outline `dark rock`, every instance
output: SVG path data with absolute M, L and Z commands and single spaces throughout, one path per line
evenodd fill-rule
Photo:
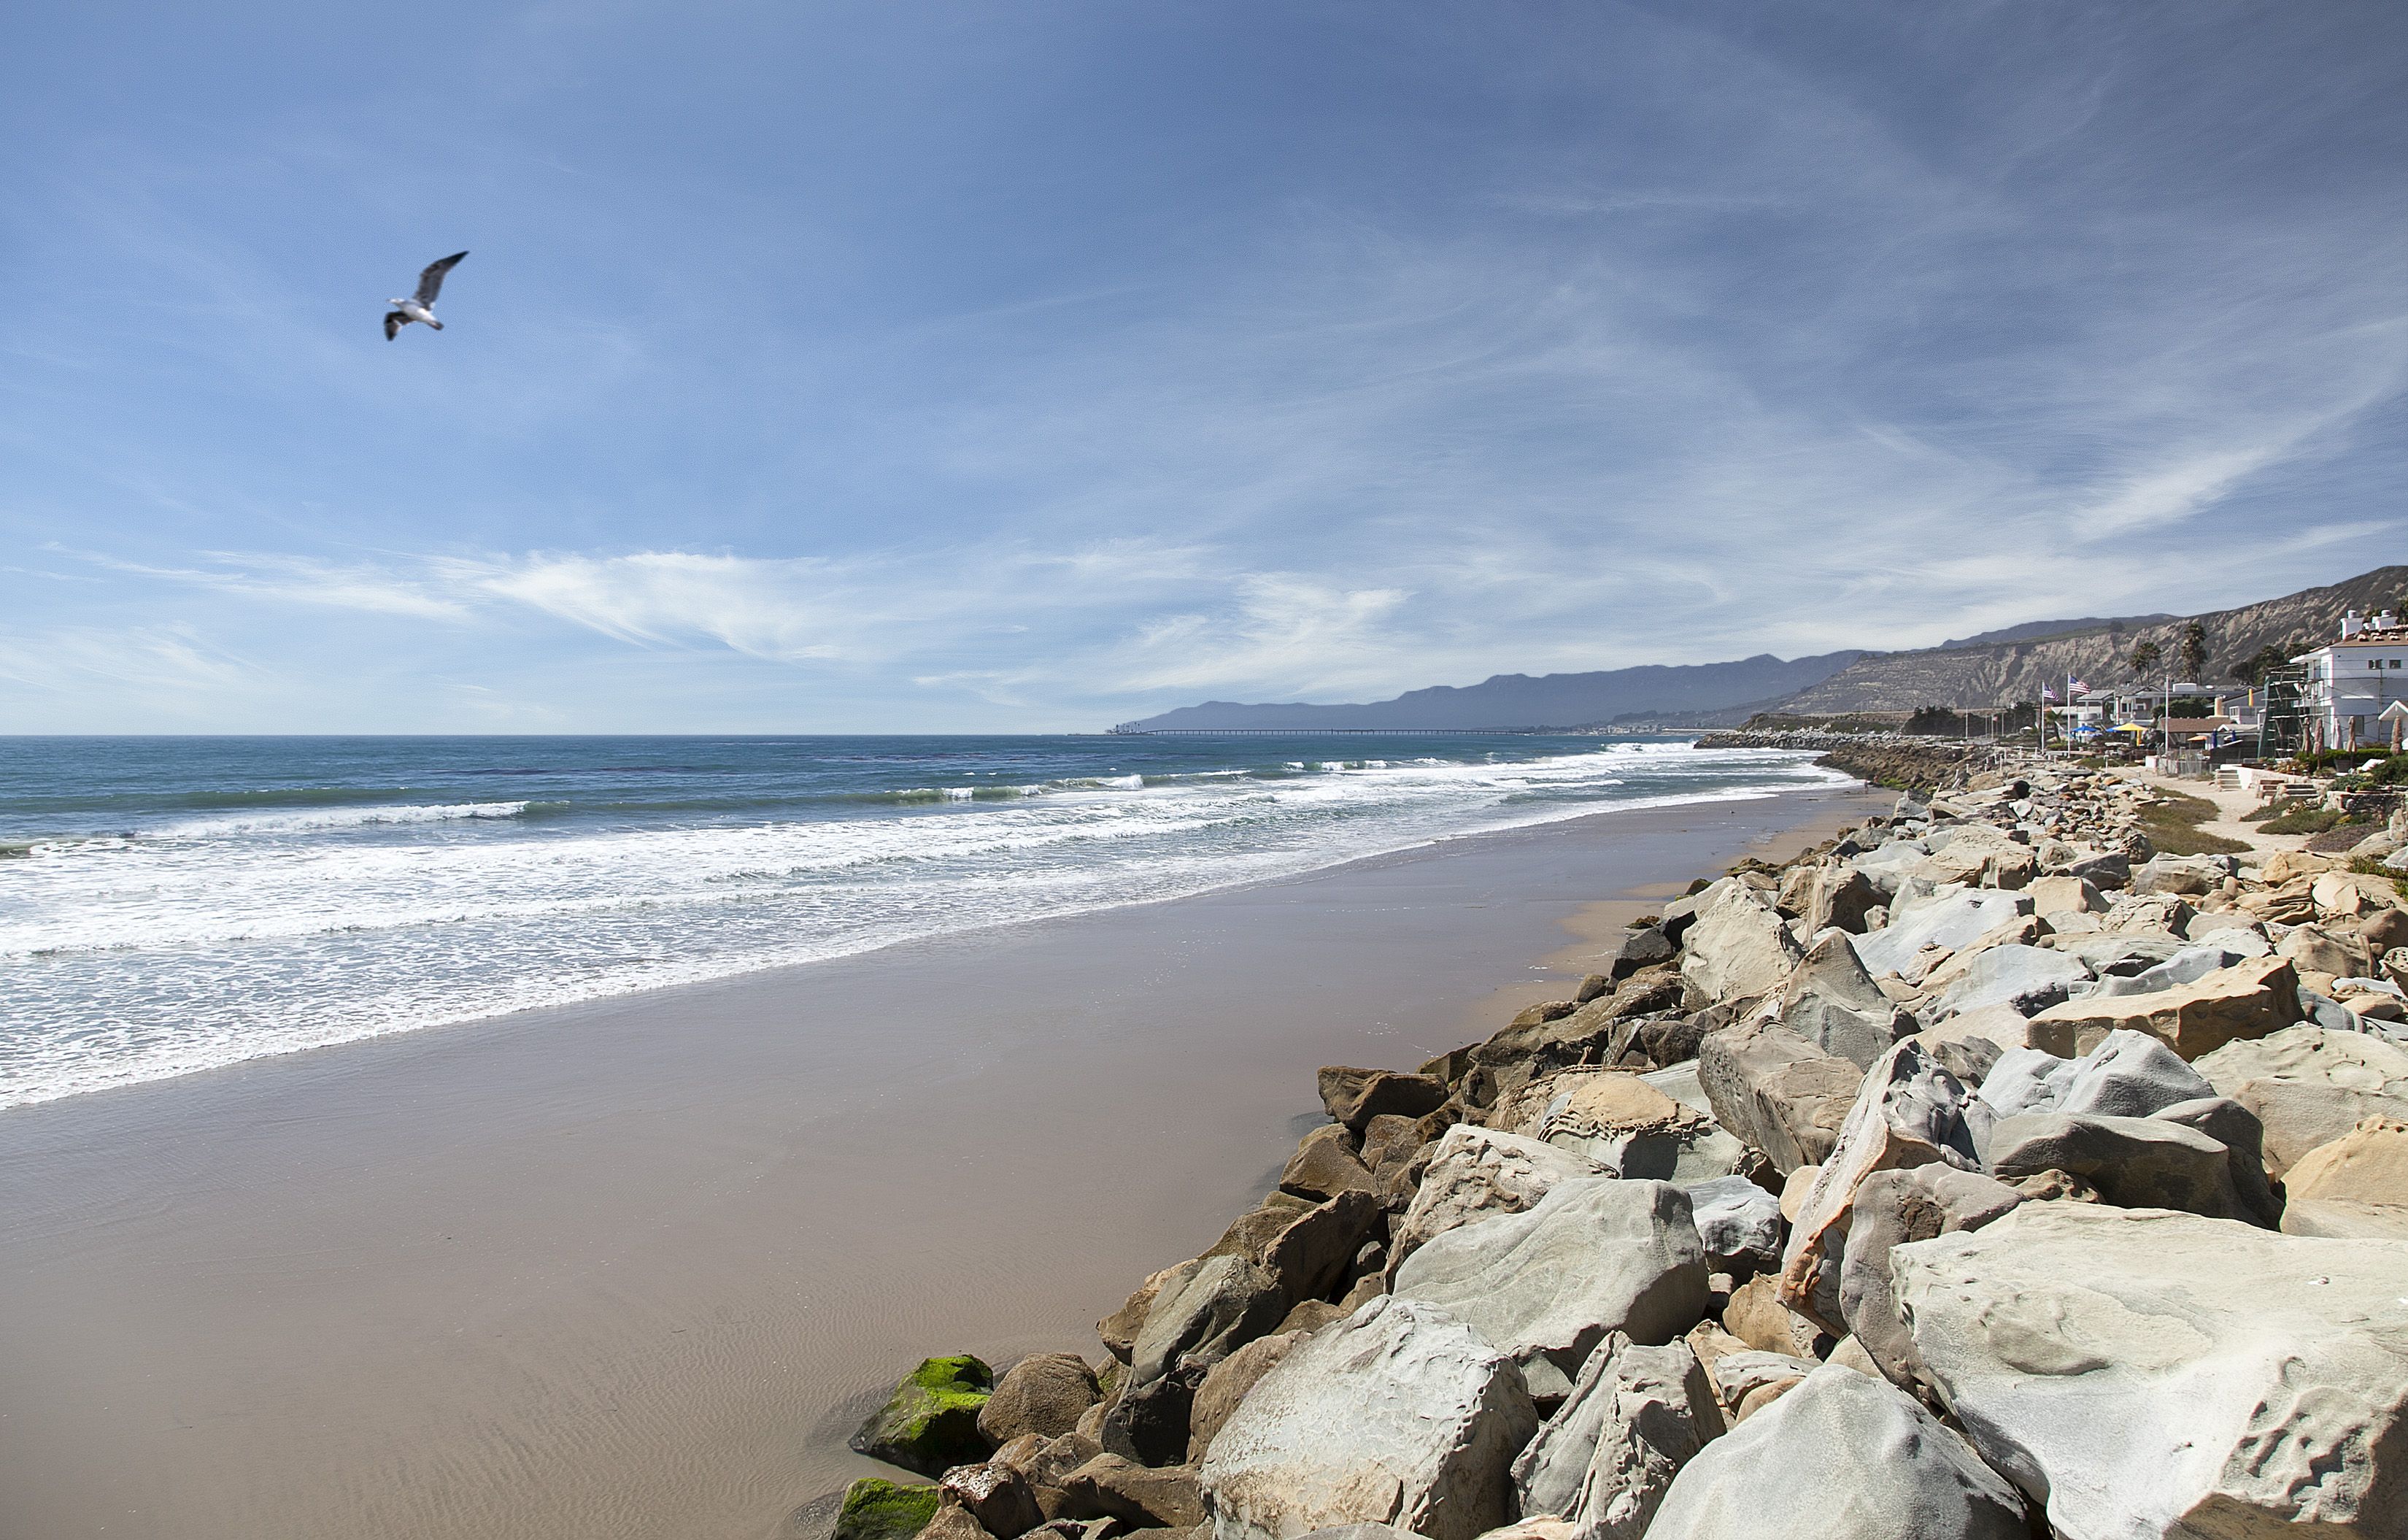
M 1584 976 L 1574 991 L 1573 1001 L 1575 1006 L 1584 1005 L 1599 997 L 1610 994 L 1618 981 L 1611 974 L 1595 973 Z
M 1465 1045 L 1433 1058 L 1420 1066 L 1417 1073 L 1440 1080 L 1451 1086 L 1459 1081 L 1469 1069 L 1473 1045 Z
M 2130 857 L 2116 852 L 2109 852 L 2074 861 L 2062 869 L 2062 874 L 2076 877 L 2103 891 L 2126 888 L 2130 885 L 2132 867 Z
M 1123 1364 L 1128 1362 L 1136 1336 L 1141 1330 L 1159 1289 L 1183 1268 L 1192 1268 L 1197 1263 L 1189 1262 L 1154 1274 L 1112 1314 L 1097 1323 L 1097 1335 L 1109 1352 Z
M 1268 1245 L 1298 1217 L 1315 1206 L 1312 1200 L 1277 1190 L 1266 1196 L 1260 1206 L 1233 1220 L 1219 1241 L 1202 1254 L 1202 1259 L 1220 1255 L 1236 1255 L 1258 1261 Z
M 1617 985 L 1642 968 L 1670 960 L 1677 951 L 1674 943 L 1659 927 L 1635 928 L 1627 935 L 1609 965 L 1608 974 L 1612 982 Z
M 978 1418 L 978 1431 L 997 1446 L 1028 1433 L 1052 1438 L 1071 1432 L 1081 1415 L 1099 1399 L 1100 1390 L 1092 1369 L 1077 1354 L 1049 1353 L 1025 1358 L 1003 1374 Z
M 1379 1222 L 1383 1212 L 1376 1197 L 1367 1192 L 1343 1192 L 1298 1216 L 1271 1242 L 1263 1254 L 1263 1266 L 1281 1291 L 1285 1307 L 1326 1296 L 1345 1282 L 1350 1266 Z
M 982 1361 L 968 1354 L 928 1359 L 900 1383 L 887 1404 L 865 1422 L 850 1443 L 855 1452 L 935 1476 L 953 1465 L 982 1461 L 993 1447 L 977 1425 L 993 1386 L 992 1373 Z
M 2280 1228 L 2284 1203 L 2268 1180 L 2263 1150 L 2264 1128 L 2256 1114 L 2234 1099 L 2208 1096 L 2161 1108 L 2150 1115 L 2155 1119 L 2190 1128 L 2228 1146 L 2233 1187 L 2248 1221 L 2267 1229 Z
M 1139 1387 L 1160 1377 L 1188 1359 L 1207 1365 L 1268 1330 L 1286 1313 L 1290 1303 L 1274 1268 L 1226 1255 L 1206 1259 L 1174 1289 L 1167 1287 L 1157 1297 L 1132 1348 L 1128 1383 Z M 1300 1244 L 1299 1257 L 1310 1258 L 1312 1244 L 1310 1239 Z M 1353 1251 L 1352 1242 L 1339 1255 L 1339 1267 Z M 1358 1195 L 1356 1204 L 1369 1202 Z
M 1105 1451 L 1143 1466 L 1173 1465 L 1184 1458 L 1193 1399 L 1209 1370 L 1209 1364 L 1186 1363 L 1153 1381 L 1127 1389 L 1105 1413 L 1098 1439 Z
M 1434 1111 L 1448 1099 L 1449 1087 L 1444 1080 L 1432 1076 L 1342 1067 L 1324 1067 L 1319 1072 L 1319 1093 L 1332 1118 L 1358 1135 L 1372 1117 L 1387 1114 L 1416 1117 Z
M 894 1483 L 881 1478 L 864 1478 L 853 1481 L 845 1490 L 830 1540 L 909 1540 L 922 1531 L 935 1516 L 940 1498 L 935 1486 Z
M 2174 1209 L 2213 1217 L 2248 1220 L 2249 1208 L 2232 1184 L 2230 1150 L 2222 1142 L 2190 1129 L 2154 1118 L 2028 1114 L 2000 1120 L 1989 1134 L 1989 1166 L 1994 1174 L 2008 1182 L 2051 1170 L 2068 1173 L 2095 1186 L 2106 1202 L 2121 1207 Z
M 1345 1191 L 1375 1192 L 1376 1182 L 1356 1153 L 1354 1135 L 1340 1123 L 1316 1129 L 1300 1142 L 1297 1149 L 1282 1173 L 1281 1187 L 1283 1190 L 1320 1202 Z
M 1375 1175 L 1389 1158 L 1391 1151 L 1400 1147 L 1408 1157 L 1425 1142 L 1421 1117 L 1408 1117 L 1398 1115 L 1383 1115 L 1371 1119 L 1364 1130 L 1358 1158 Z

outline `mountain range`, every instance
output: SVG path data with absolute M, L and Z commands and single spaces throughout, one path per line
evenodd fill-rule
M 2270 646 L 2299 652 L 2334 635 L 2345 609 L 2368 612 L 2408 603 L 2408 567 L 2391 565 L 2337 583 L 2232 609 L 2183 617 L 2162 613 L 2025 623 L 1927 649 L 1887 653 L 1850 650 L 1786 660 L 1767 654 L 1725 663 L 1633 668 L 1541 676 L 1498 675 L 1469 686 L 1433 686 L 1383 701 L 1341 704 L 1205 702 L 1127 724 L 1138 730 L 1394 730 L 1733 725 L 1759 712 L 1805 715 L 1909 712 L 1925 705 L 1979 708 L 2032 699 L 2073 676 L 2096 687 L 2134 681 L 2133 649 L 2154 642 L 2163 662 L 2147 670 L 2151 681 L 2172 677 L 2189 624 L 2198 622 L 2205 658 L 2197 684 L 2230 685 L 2238 669 Z

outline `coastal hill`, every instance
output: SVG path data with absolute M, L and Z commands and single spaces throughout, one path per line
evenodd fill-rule
M 2345 609 L 2370 612 L 2397 605 L 2408 592 L 2408 567 L 2391 565 L 2334 584 L 2233 609 L 2184 617 L 2143 617 L 2096 622 L 2093 629 L 2030 640 L 2001 640 L 1984 645 L 1867 655 L 1802 690 L 1778 709 L 1784 713 L 1803 715 L 1912 711 L 1923 705 L 1973 706 L 2038 698 L 2044 685 L 2061 693 L 2070 674 L 2099 689 L 2138 679 L 2128 661 L 2141 643 L 2155 643 L 2163 661 L 2146 671 L 2148 679 L 2193 679 L 2204 684 L 2233 684 L 2239 669 L 2270 646 L 2296 652 L 2332 637 Z M 2194 619 L 2200 626 L 2204 663 L 2194 674 L 2180 666 L 2185 633 Z
M 1177 709 L 1131 725 L 1143 730 L 1327 729 L 1461 729 L 1598 726 L 1637 717 L 1671 714 L 1692 723 L 1710 713 L 1735 713 L 1734 722 L 1827 679 L 1866 656 L 1856 650 L 1785 660 L 1766 654 L 1732 662 L 1685 666 L 1644 666 L 1611 670 L 1541 676 L 1498 675 L 1470 687 L 1437 686 L 1410 692 L 1389 700 L 1354 704 L 1246 704 L 1220 701 Z
M 1970 707 L 2038 699 L 2043 686 L 2061 691 L 2070 675 L 2100 688 L 2138 679 L 2129 660 L 2142 643 L 2154 643 L 2160 661 L 2145 670 L 2149 680 L 2192 676 L 2181 667 L 2186 632 L 2197 622 L 2204 658 L 2195 679 L 2203 684 L 2229 684 L 2269 647 L 2297 652 L 2333 635 L 2345 609 L 2367 612 L 2408 603 L 2408 566 L 2390 566 L 2340 583 L 2248 605 L 2188 617 L 2160 613 L 2023 623 L 1928 649 L 1889 653 L 1852 650 L 1785 660 L 1766 654 L 1732 662 L 1530 676 L 1499 674 L 1470 687 L 1434 686 L 1377 702 L 1338 704 L 1206 702 L 1128 724 L 1140 731 L 1398 729 L 1734 726 L 1759 712 L 1812 716 L 1913 711 L 1926 705 Z

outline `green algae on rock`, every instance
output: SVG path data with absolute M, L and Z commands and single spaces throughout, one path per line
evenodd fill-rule
M 940 1497 L 934 1486 L 894 1483 L 879 1477 L 854 1480 L 846 1490 L 830 1540 L 908 1540 L 925 1527 L 936 1513 Z
M 977 1427 L 978 1418 L 990 1397 L 994 1378 L 988 1364 L 966 1354 L 928 1359 L 900 1383 L 888 1403 L 866 1422 L 851 1442 L 856 1452 L 933 1476 L 954 1465 L 980 1461 L 992 1447 Z

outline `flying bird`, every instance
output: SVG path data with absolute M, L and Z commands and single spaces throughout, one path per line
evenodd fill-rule
M 395 298 L 388 301 L 394 308 L 383 319 L 384 334 L 390 342 L 402 326 L 412 322 L 423 323 L 438 331 L 444 328 L 432 310 L 447 273 L 468 254 L 466 251 L 437 260 L 423 269 L 414 295 L 408 298 Z

